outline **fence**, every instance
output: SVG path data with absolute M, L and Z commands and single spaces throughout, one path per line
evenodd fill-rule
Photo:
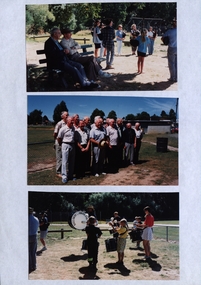
M 155 224 L 153 229 L 154 239 L 164 239 L 168 242 L 169 241 L 179 241 L 179 225 L 157 224 Z
M 48 38 L 51 36 L 47 35 L 43 35 L 45 36 L 32 36 L 28 38 L 33 39 L 34 39 L 34 40 L 42 38 Z M 85 45 L 87 41 L 90 41 L 90 39 L 86 38 L 72 38 L 76 41 L 83 41 L 83 42 Z
M 172 241 L 179 241 L 179 225 L 156 224 L 153 228 L 154 239 L 165 239 L 167 242 Z M 65 230 L 62 228 L 59 230 L 48 230 L 48 234 L 53 233 L 61 233 L 61 239 L 65 238 L 64 237 L 64 233 L 68 232 L 72 232 L 74 230 Z M 109 225 L 101 224 L 100 223 L 100 227 L 101 231 L 107 231 L 111 228 L 107 226 Z M 131 225 L 130 228 L 131 230 Z

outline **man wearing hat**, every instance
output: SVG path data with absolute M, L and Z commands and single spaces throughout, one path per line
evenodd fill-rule
M 97 76 L 104 77 L 111 77 L 111 75 L 102 71 L 101 67 L 97 62 L 94 56 L 81 56 L 79 52 L 77 51 L 81 48 L 80 45 L 70 36 L 72 36 L 72 32 L 73 31 L 68 28 L 62 30 L 62 34 L 64 35 L 60 43 L 62 47 L 66 50 L 68 50 L 68 56 L 70 60 L 75 61 L 83 65 L 85 69 L 85 71 L 89 80 L 97 80 Z
M 93 151 L 93 161 L 92 168 L 93 174 L 97 177 L 98 177 L 100 173 L 105 174 L 107 173 L 103 172 L 103 166 L 105 154 L 105 145 L 109 144 L 108 143 L 106 137 L 106 130 L 103 128 L 102 123 L 102 118 L 97 118 L 95 121 L 95 126 L 91 129 L 90 134 L 90 139 L 92 143 Z
M 29 215 L 28 222 L 29 240 L 29 273 L 36 270 L 36 260 L 37 242 L 37 235 L 39 224 L 39 220 L 34 215 L 34 209 L 30 207 L 29 208 Z
M 169 40 L 167 54 L 168 60 L 168 64 L 170 75 L 169 81 L 173 82 L 177 82 L 177 21 L 174 17 L 172 24 L 173 28 L 166 31 L 161 40 L 164 41 L 164 38 L 168 37 Z
M 79 83 L 83 87 L 88 87 L 95 88 L 99 87 L 99 85 L 95 83 L 89 81 L 84 70 L 84 68 L 80 63 L 72 61 L 67 57 L 68 51 L 61 46 L 59 42 L 60 36 L 61 36 L 61 32 L 59 28 L 56 27 L 51 30 L 51 34 L 50 38 L 45 42 L 44 50 L 45 48 L 45 53 L 47 61 L 47 67 L 49 70 L 54 69 L 59 69 L 64 71 L 68 73 L 72 76 L 74 81 Z

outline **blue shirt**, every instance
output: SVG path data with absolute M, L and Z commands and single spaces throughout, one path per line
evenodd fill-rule
M 117 41 L 122 41 L 121 39 L 123 38 L 123 31 L 122 30 L 118 30 L 116 31 L 116 39 Z M 121 38 L 121 39 L 118 39 Z M 120 37 L 118 38 L 118 37 Z
M 167 36 L 169 37 L 169 42 L 168 46 L 171 47 L 177 47 L 177 30 L 176 28 L 172 28 L 172 29 L 167 30 L 163 36 L 163 38 Z
M 90 138 L 94 139 L 95 141 L 99 142 L 103 139 L 105 138 L 106 134 L 106 130 L 104 128 L 100 128 L 100 129 L 95 126 L 92 130 L 91 128 L 90 134 Z
M 137 39 L 139 42 L 138 51 L 146 54 L 147 50 L 147 47 L 149 43 L 150 45 L 150 40 L 146 35 L 145 38 L 145 42 L 142 42 L 142 38 L 141 35 L 137 37 Z
M 33 235 L 37 235 L 39 225 L 39 221 L 38 218 L 37 218 L 31 214 L 29 214 L 29 221 L 28 219 L 29 225 L 29 236 Z

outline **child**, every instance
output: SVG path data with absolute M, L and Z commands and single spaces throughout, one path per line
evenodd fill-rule
M 147 31 L 148 30 L 144 29 L 141 31 L 141 35 L 138 36 L 137 39 L 139 42 L 138 49 L 137 54 L 138 52 L 138 60 L 137 64 L 138 68 L 138 74 L 139 74 L 143 73 L 144 61 L 145 56 L 146 58 L 146 54 L 147 48 L 150 42 L 150 40 L 147 36 Z
M 96 270 L 96 265 L 98 261 L 98 250 L 99 244 L 98 239 L 102 234 L 101 229 L 95 226 L 96 222 L 96 218 L 94 216 L 90 216 L 85 230 L 87 235 L 88 254 L 88 257 L 89 267 L 95 270 Z
M 122 30 L 122 25 L 119 25 L 118 28 L 117 32 L 116 30 L 116 34 L 117 50 L 117 55 L 119 56 L 121 55 L 122 43 L 122 42 L 125 38 L 125 34 Z
M 141 226 L 139 225 L 142 225 L 141 216 L 136 216 L 134 221 L 133 224 L 133 230 L 135 233 L 135 239 L 131 240 L 133 241 L 137 241 L 137 248 L 141 247 L 140 246 L 140 243 L 142 240 L 141 236 L 143 231 Z
M 126 239 L 128 235 L 128 229 L 127 220 L 125 219 L 121 219 L 120 222 L 120 227 L 119 227 L 115 229 L 118 233 L 119 235 L 117 241 L 117 247 L 118 259 L 117 263 L 120 265 L 123 265 L 124 253 L 124 252 L 126 245 Z

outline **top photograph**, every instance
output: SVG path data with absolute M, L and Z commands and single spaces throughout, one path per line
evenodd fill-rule
M 101 91 L 172 91 L 177 91 L 177 6 L 175 2 L 159 3 L 122 3 L 80 3 L 33 5 L 26 5 L 26 68 L 27 92 L 72 91 L 78 92 Z

